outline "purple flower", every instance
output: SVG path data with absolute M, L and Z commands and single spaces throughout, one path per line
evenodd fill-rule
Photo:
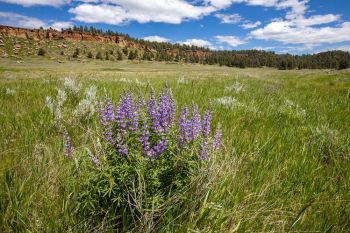
M 163 133 L 167 133 L 170 127 L 170 108 L 167 90 L 165 89 L 163 89 L 158 99 L 158 106 L 157 117 L 160 127 L 157 128 L 157 134 L 160 135 Z
M 209 160 L 209 155 L 208 151 L 209 147 L 208 140 L 207 138 L 203 137 L 199 146 L 199 154 L 198 159 L 201 160 Z
M 152 90 L 151 88 L 150 97 L 147 104 L 147 111 L 149 118 L 150 116 L 151 122 L 151 129 L 156 132 L 158 132 L 158 128 L 160 127 L 159 122 L 159 120 L 157 116 L 157 103 L 155 97 L 153 88 Z
M 209 137 L 211 130 L 211 108 L 209 107 L 206 111 L 203 117 L 202 126 L 202 136 L 206 138 Z
M 201 117 L 199 113 L 198 107 L 193 101 L 192 106 L 192 111 L 191 128 L 191 140 L 196 140 L 199 136 L 202 130 L 201 121 Z
M 180 113 L 179 120 L 179 141 L 180 139 L 179 145 L 180 147 L 184 147 L 190 140 L 191 134 L 191 125 L 188 119 L 189 112 L 187 106 L 184 106 L 181 111 Z
M 108 98 L 106 98 L 105 103 L 105 107 L 106 108 L 102 109 L 101 104 L 102 103 L 98 102 L 98 109 L 100 122 L 103 128 L 104 134 L 105 139 L 112 145 L 114 145 L 115 142 L 114 142 L 112 130 L 111 121 L 115 118 L 113 110 L 113 106 L 111 100 Z
M 127 146 L 125 144 L 124 145 L 122 141 L 121 141 L 116 144 L 117 150 L 120 154 L 125 155 L 127 155 L 129 152 Z
M 105 100 L 105 116 L 107 121 L 113 121 L 115 118 L 113 105 L 111 99 L 109 99 L 108 96 Z
M 67 157 L 73 157 L 72 154 L 74 150 L 74 148 L 71 143 L 71 139 L 66 129 L 64 129 L 63 136 L 64 152 Z
M 116 107 L 116 124 L 117 128 L 121 134 L 125 134 L 126 132 L 127 123 L 126 120 L 126 112 L 124 108 L 123 103 L 121 100 Z
M 161 138 L 163 139 L 160 139 L 154 147 L 153 149 L 153 153 L 152 153 L 154 157 L 158 157 L 161 154 L 166 150 L 168 145 L 167 146 L 167 141 L 165 137 Z
M 213 151 L 216 152 L 220 149 L 221 141 L 222 132 L 221 131 L 220 124 L 218 124 L 216 132 L 213 140 L 212 147 Z
M 142 132 L 140 138 L 141 147 L 142 153 L 143 155 L 148 157 L 152 157 L 150 145 L 149 138 L 150 134 L 148 128 L 148 126 L 146 120 L 144 120 L 142 127 Z
M 126 114 L 126 118 L 128 119 L 128 129 L 132 132 L 136 132 L 138 129 L 138 108 L 136 104 L 134 102 L 134 96 L 132 92 L 130 90 L 124 97 L 122 101 L 123 103 L 123 110 L 124 110 Z
M 141 90 L 139 90 L 138 98 L 137 103 L 137 109 L 139 112 L 143 109 L 142 108 L 145 104 L 145 99 L 143 98 Z

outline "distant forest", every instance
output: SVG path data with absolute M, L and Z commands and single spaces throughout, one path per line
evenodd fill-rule
M 159 61 L 182 62 L 208 64 L 216 64 L 224 66 L 245 68 L 246 67 L 272 67 L 284 70 L 289 69 L 343 69 L 350 68 L 350 53 L 343 51 L 329 51 L 316 54 L 299 55 L 285 54 L 276 54 L 275 52 L 258 50 L 230 50 L 214 51 L 207 48 L 178 44 L 173 44 L 165 42 L 153 42 L 131 37 L 127 34 L 120 33 L 109 30 L 105 31 L 93 27 L 81 26 L 74 26 L 73 28 L 63 29 L 64 31 L 69 30 L 81 32 L 86 32 L 108 36 L 121 36 L 126 39 L 152 49 L 154 51 L 145 50 L 140 52 L 124 50 L 124 54 L 128 55 L 128 59 L 153 60 Z

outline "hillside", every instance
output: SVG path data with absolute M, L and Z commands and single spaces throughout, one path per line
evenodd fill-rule
M 340 69 L 345 69 L 350 67 L 350 53 L 342 51 L 331 51 L 310 55 L 305 55 L 275 54 L 277 53 L 258 50 L 222 51 L 213 51 L 206 48 L 176 44 L 152 42 L 133 38 L 125 34 L 117 33 L 110 31 L 104 32 L 93 27 L 89 28 L 76 27 L 65 30 L 58 31 L 53 29 L 28 29 L 5 26 L 0 25 L 0 57 L 6 58 L 23 59 L 30 57 L 43 56 L 60 62 L 68 60 L 80 60 L 95 59 L 116 61 L 126 59 L 134 60 L 137 59 L 141 60 L 195 63 L 208 64 L 217 64 L 226 66 L 243 68 L 248 67 L 272 67 L 280 69 L 317 69 L 321 68 Z

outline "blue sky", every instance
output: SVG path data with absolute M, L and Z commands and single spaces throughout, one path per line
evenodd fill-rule
M 281 53 L 289 53 L 296 54 L 313 53 L 335 49 L 350 51 L 350 0 L 345 0 L 0 0 L 0 24 L 23 27 L 37 28 L 41 26 L 46 28 L 51 27 L 59 29 L 75 25 L 92 25 L 97 28 L 108 29 L 129 34 L 134 37 L 157 41 L 167 41 L 173 43 L 181 43 L 207 47 L 218 50 L 225 49 L 256 49 L 271 50 Z

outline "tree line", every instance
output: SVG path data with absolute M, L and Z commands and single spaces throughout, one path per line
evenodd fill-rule
M 91 33 L 109 36 L 120 36 L 141 45 L 140 47 L 147 48 L 137 52 L 128 48 L 124 48 L 123 53 L 130 59 L 150 60 L 176 62 L 182 62 L 208 64 L 216 64 L 224 66 L 245 68 L 246 67 L 272 67 L 284 70 L 291 69 L 343 69 L 350 68 L 350 53 L 343 51 L 330 51 L 313 54 L 298 55 L 286 54 L 279 54 L 270 51 L 256 50 L 233 50 L 215 51 L 202 47 L 179 44 L 174 44 L 166 42 L 155 42 L 134 38 L 127 34 L 116 32 L 110 30 L 104 31 L 91 26 L 74 26 L 73 28 L 63 29 L 61 30 L 68 30 Z

